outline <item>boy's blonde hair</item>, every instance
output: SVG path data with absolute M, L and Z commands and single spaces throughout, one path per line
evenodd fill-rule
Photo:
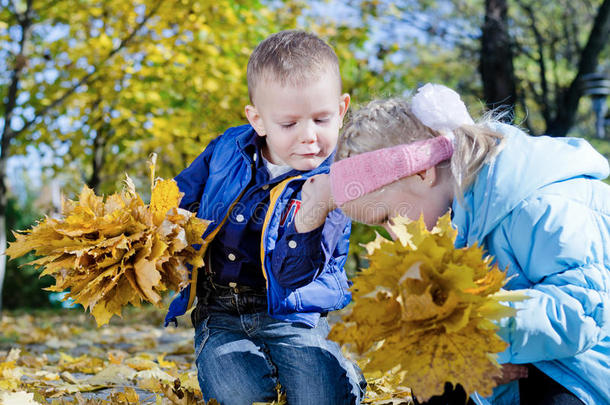
M 319 74 L 329 71 L 337 76 L 341 89 L 341 80 L 338 59 L 333 49 L 325 42 L 314 34 L 298 30 L 289 30 L 276 33 L 263 40 L 255 49 L 250 57 L 247 68 L 247 79 L 250 102 L 254 103 L 254 95 L 257 84 L 266 79 L 276 80 L 282 85 L 290 84 L 295 85 L 302 85 Z
M 407 100 L 400 98 L 391 98 L 372 101 L 353 113 L 339 138 L 335 160 L 343 159 L 366 152 L 435 137 L 440 135 L 440 133 L 424 125 L 414 114 L 411 109 L 411 105 Z M 471 185 L 480 169 L 498 153 L 501 147 L 502 135 L 480 123 L 473 125 L 464 125 L 454 130 L 455 140 L 455 151 L 449 163 L 452 174 L 456 182 L 456 194 L 460 199 L 466 189 Z M 485 118 L 485 122 L 495 121 L 490 116 Z

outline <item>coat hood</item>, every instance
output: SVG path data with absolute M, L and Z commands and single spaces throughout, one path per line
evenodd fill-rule
M 479 243 L 524 199 L 540 188 L 553 183 L 579 177 L 602 179 L 606 178 L 610 172 L 608 160 L 594 149 L 586 140 L 579 138 L 554 138 L 547 136 L 530 136 L 513 126 L 502 124 L 494 124 L 490 127 L 504 136 L 504 147 L 493 161 L 483 167 L 472 186 L 466 191 L 462 202 L 455 199 L 453 203 L 453 224 L 458 227 L 457 247 Z

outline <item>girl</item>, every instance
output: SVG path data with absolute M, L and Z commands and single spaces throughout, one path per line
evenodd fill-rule
M 609 175 L 608 161 L 583 140 L 570 138 L 530 137 L 515 127 L 488 120 L 477 124 L 473 122 L 458 94 L 441 85 L 426 84 L 409 102 L 399 99 L 374 101 L 355 113 L 339 141 L 336 162 L 332 165 L 330 177 L 316 177 L 303 191 L 329 196 L 330 189 L 329 209 L 337 205 L 352 219 L 371 224 L 384 224 L 398 214 L 418 220 L 421 213 L 430 229 L 439 217 L 451 208 L 453 225 L 458 229 L 456 247 L 482 243 L 501 269 L 508 268 L 507 289 L 524 289 L 531 299 L 510 304 L 518 309 L 516 317 L 502 320 L 499 333 L 510 345 L 498 358 L 507 372 L 490 401 L 497 404 L 554 404 L 610 404 L 610 187 L 600 180 Z M 450 402 L 451 393 L 445 392 L 444 402 Z

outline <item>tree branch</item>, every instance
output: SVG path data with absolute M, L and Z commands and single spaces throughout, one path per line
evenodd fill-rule
M 25 66 L 25 45 L 27 41 L 32 22 L 31 17 L 31 13 L 33 0 L 28 0 L 26 10 L 21 18 L 17 12 L 15 7 L 15 15 L 18 21 L 22 31 L 22 35 L 19 44 L 19 49 L 11 75 L 10 83 L 4 109 L 5 112 L 2 133 L 0 136 L 0 160 L 8 156 L 8 149 L 10 142 L 16 135 L 12 130 L 10 126 L 13 114 L 16 104 L 18 88 L 20 79 L 20 75 Z
M 34 112 L 34 116 L 31 120 L 27 121 L 21 129 L 13 134 L 16 136 L 25 131 L 41 117 L 45 115 L 52 109 L 59 105 L 72 95 L 77 89 L 83 85 L 92 83 L 93 82 L 92 78 L 97 74 L 101 66 L 102 66 L 116 54 L 129 44 L 139 31 L 156 12 L 162 3 L 162 0 L 159 0 L 157 3 L 129 35 L 123 39 L 117 47 L 109 52 L 102 60 L 95 65 L 92 71 L 83 77 L 74 85 L 65 91 L 61 96 L 54 100 L 48 105 Z
M 526 100 L 524 93 L 521 91 L 517 90 L 517 96 L 518 104 L 520 105 L 523 110 L 525 116 L 523 122 L 525 126 L 530 134 L 535 134 L 534 128 L 532 127 L 530 118 L 527 107 Z
M 541 111 L 546 123 L 550 122 L 551 118 L 549 108 L 548 86 L 546 69 L 546 65 L 544 57 L 544 40 L 540 32 L 537 27 L 535 14 L 531 5 L 527 5 L 520 1 L 516 2 L 524 9 L 530 20 L 531 29 L 534 34 L 539 55 L 537 59 L 540 71 L 541 95 Z
M 581 78 L 588 73 L 593 73 L 597 67 L 599 55 L 607 44 L 607 39 L 610 32 L 610 0 L 604 0 L 604 2 L 600 5 L 586 44 L 582 52 L 577 73 L 570 85 L 563 98 L 559 100 L 557 115 L 549 127 L 549 132 L 556 136 L 564 136 L 573 124 L 578 104 L 582 94 Z
M 533 54 L 515 39 L 513 43 L 514 48 L 519 51 L 519 55 L 522 55 L 533 61 L 537 60 Z

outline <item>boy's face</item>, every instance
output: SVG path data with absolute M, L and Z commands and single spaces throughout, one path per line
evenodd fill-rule
M 266 144 L 263 151 L 265 158 L 275 165 L 288 165 L 295 169 L 305 171 L 318 167 L 335 149 L 339 131 L 350 101 L 349 94 L 340 95 L 340 85 L 335 73 L 325 72 L 302 85 L 282 85 L 271 79 L 261 80 L 254 90 L 254 106 L 246 105 L 246 115 L 259 136 L 266 137 Z

